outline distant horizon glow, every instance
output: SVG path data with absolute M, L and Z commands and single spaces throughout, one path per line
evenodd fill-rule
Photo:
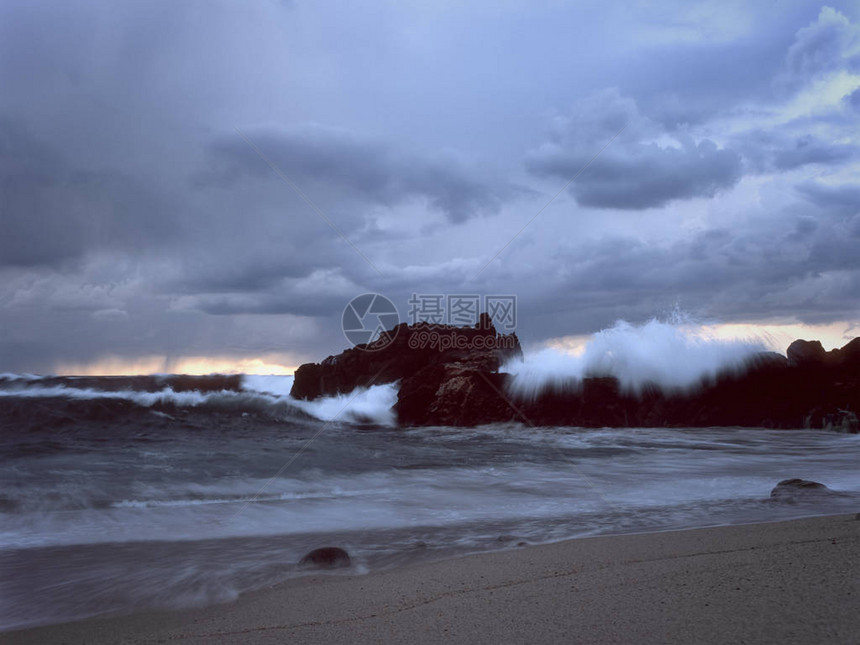
M 800 323 L 733 323 L 690 325 L 695 334 L 703 338 L 726 341 L 750 341 L 762 343 L 767 349 L 784 355 L 789 345 L 796 340 L 819 340 L 826 351 L 842 347 L 855 337 L 860 334 L 860 325 L 850 321 L 838 321 L 836 322 L 816 325 Z M 550 339 L 545 342 L 544 346 L 577 356 L 582 354 L 593 335 L 576 335 Z
M 59 363 L 52 373 L 61 376 L 108 376 L 174 374 L 199 375 L 217 374 L 292 375 L 297 367 L 289 362 L 291 358 L 281 353 L 250 357 L 200 356 L 176 357 L 169 359 L 162 356 L 150 356 L 134 358 L 128 358 L 116 356 L 102 357 L 90 363 Z
M 90 363 L 59 363 L 51 373 L 60 376 L 106 376 L 172 374 L 204 375 L 211 374 L 292 375 L 298 366 L 289 354 L 272 353 L 258 356 L 233 357 L 227 356 L 195 356 L 167 358 L 163 356 L 127 357 L 114 356 L 102 357 Z M 682 325 L 701 338 L 728 341 L 746 341 L 759 342 L 769 350 L 784 354 L 791 342 L 798 339 L 819 340 L 827 351 L 840 348 L 857 336 L 860 326 L 848 320 L 818 325 L 798 323 L 735 323 Z M 576 356 L 580 356 L 593 338 L 595 334 L 566 336 L 549 339 L 540 345 Z M 325 357 L 321 356 L 312 360 L 318 363 Z M 341 351 L 349 348 L 345 345 Z

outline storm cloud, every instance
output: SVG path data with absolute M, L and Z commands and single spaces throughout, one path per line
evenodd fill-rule
M 718 191 L 733 186 L 741 178 L 741 159 L 737 153 L 729 149 L 721 149 L 710 139 L 695 140 L 688 133 L 661 140 L 667 133 L 658 123 L 641 114 L 634 100 L 622 96 L 617 90 L 606 90 L 579 102 L 570 113 L 557 119 L 550 140 L 527 156 L 527 167 L 533 174 L 567 181 L 585 168 L 572 185 L 571 191 L 581 206 L 640 210 L 662 206 L 673 200 L 715 196 Z
M 584 3 L 536 7 L 528 3 L 407 6 L 348 6 L 320 3 L 155 2 L 131 5 L 97 0 L 5 2 L 0 12 L 0 371 L 47 371 L 113 359 L 216 357 L 278 356 L 285 365 L 319 358 L 344 348 L 339 316 L 350 298 L 366 291 L 387 294 L 406 318 L 411 294 L 516 294 L 521 339 L 534 344 L 562 335 L 591 333 L 621 318 L 639 322 L 679 306 L 704 319 L 730 322 L 791 321 L 856 321 L 860 315 L 860 142 L 856 128 L 860 91 L 860 14 L 853 3 L 782 2 L 779 9 L 745 3 Z
M 199 177 L 200 184 L 226 185 L 247 176 L 278 181 L 278 172 L 301 181 L 324 185 L 330 190 L 341 190 L 349 198 L 390 207 L 412 200 L 423 200 L 432 208 L 442 212 L 452 223 L 460 223 L 471 217 L 497 213 L 503 200 L 513 197 L 516 191 L 502 180 L 493 181 L 481 176 L 478 169 L 470 166 L 457 153 L 441 151 L 431 155 L 424 155 L 361 135 L 312 123 L 288 128 L 265 128 L 223 137 L 211 144 L 213 170 Z
M 578 179 L 571 190 L 580 205 L 600 208 L 645 209 L 660 207 L 674 200 L 702 197 L 714 197 L 718 191 L 732 186 L 741 178 L 739 154 L 729 150 L 720 150 L 713 141 L 707 139 L 697 143 L 687 139 L 677 147 L 665 147 L 652 143 L 625 146 L 623 152 L 614 151 L 590 164 Z M 584 149 L 568 152 L 561 150 L 545 150 L 529 159 L 529 167 L 534 173 L 560 179 L 573 176 L 590 161 Z

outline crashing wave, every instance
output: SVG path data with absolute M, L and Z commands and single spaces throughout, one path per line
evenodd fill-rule
M 665 390 L 691 388 L 726 371 L 742 369 L 753 356 L 766 348 L 761 342 L 716 339 L 705 335 L 698 326 L 689 324 L 664 322 L 653 319 L 641 325 L 635 325 L 622 321 L 594 335 L 578 355 L 551 348 L 547 348 L 521 360 L 507 363 L 501 370 L 512 375 L 508 382 L 508 389 L 518 397 L 533 400 L 547 389 L 561 390 L 576 387 L 586 377 L 611 376 L 617 378 L 625 391 L 638 392 L 647 385 L 655 385 Z
M 64 400 L 76 409 L 62 411 L 73 418 L 80 420 L 133 413 L 134 407 L 161 414 L 177 409 L 202 409 L 240 413 L 262 413 L 281 419 L 310 417 L 323 421 L 393 426 L 396 420 L 392 407 L 396 401 L 397 385 L 390 384 L 358 389 L 348 394 L 320 398 L 313 401 L 296 400 L 289 396 L 293 376 L 264 376 L 248 375 L 200 377 L 173 375 L 146 377 L 34 377 L 15 378 L 19 375 L 6 375 L 0 386 L 0 400 L 5 399 L 10 409 L 15 401 Z M 216 383 L 232 384 L 226 379 L 235 379 L 236 389 L 205 390 Z M 162 384 L 160 389 L 148 389 L 152 383 Z M 186 389 L 196 384 L 204 389 Z M 145 389 L 131 389 L 142 385 Z

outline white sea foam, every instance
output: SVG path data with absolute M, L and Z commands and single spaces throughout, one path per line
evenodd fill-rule
M 591 376 L 615 376 L 626 391 L 639 391 L 647 382 L 667 389 L 691 387 L 726 370 L 741 369 L 752 355 L 766 348 L 764 342 L 752 340 L 722 340 L 709 335 L 704 327 L 692 323 L 676 314 L 673 321 L 665 322 L 654 319 L 639 326 L 620 320 L 612 327 L 596 333 L 578 355 L 548 347 L 521 360 L 509 362 L 501 370 L 513 375 L 508 387 L 519 398 L 532 399 L 548 388 L 576 387 L 581 379 Z M 295 400 L 289 394 L 295 378 L 291 375 L 242 375 L 242 391 L 199 392 L 195 391 L 176 392 L 169 387 L 156 392 L 115 391 L 57 386 L 0 389 L 0 396 L 33 397 L 65 397 L 79 399 L 126 399 L 147 407 L 168 404 L 180 406 L 221 405 L 244 405 L 254 409 L 273 405 L 298 409 L 320 420 L 396 426 L 396 417 L 392 409 L 397 400 L 398 384 L 386 384 L 357 389 L 350 393 L 318 398 L 313 401 Z
M 288 396 L 294 381 L 294 376 L 270 375 L 244 375 L 242 382 L 243 389 L 283 398 L 288 398 L 291 404 L 314 417 L 324 421 L 332 421 L 337 420 L 355 423 L 370 423 L 389 426 L 396 426 L 396 417 L 392 409 L 397 400 L 398 387 L 394 384 L 375 385 L 368 388 L 357 388 L 350 393 L 324 397 L 311 401 L 298 400 Z
M 359 388 L 348 394 L 320 398 L 311 402 L 294 400 L 293 404 L 315 417 L 325 421 L 340 420 L 351 422 L 367 422 L 381 425 L 392 426 L 396 425 L 396 417 L 392 407 L 396 402 L 398 389 L 394 383 L 363 388 Z
M 61 386 L 53 386 L 43 387 L 35 386 L 26 388 L 0 390 L 0 397 L 33 398 L 42 398 L 57 397 L 81 400 L 128 400 L 142 406 L 149 407 L 158 404 L 170 403 L 181 406 L 197 406 L 205 403 L 215 397 L 239 397 L 242 393 L 226 391 L 214 393 L 203 393 L 196 391 L 189 391 L 177 392 L 170 388 L 155 392 L 129 391 L 105 391 L 89 388 L 73 388 Z
M 638 391 L 647 383 L 653 383 L 665 389 L 686 388 L 697 385 L 703 378 L 712 378 L 724 370 L 741 369 L 752 355 L 765 349 L 764 343 L 752 341 L 722 340 L 710 336 L 699 326 L 682 321 L 666 322 L 653 319 L 643 325 L 635 325 L 622 321 L 594 335 L 579 354 L 568 353 L 554 348 L 547 348 L 521 360 L 509 362 L 501 370 L 513 375 L 508 388 L 519 397 L 532 399 L 548 388 L 574 387 L 581 379 L 591 376 L 615 376 L 626 391 Z
M 242 376 L 241 386 L 243 390 L 255 392 L 281 397 L 288 397 L 294 381 L 294 375 L 258 375 L 246 374 Z
M 242 375 L 242 391 L 225 390 L 213 392 L 185 391 L 178 392 L 169 387 L 153 392 L 128 390 L 106 391 L 93 388 L 77 388 L 60 385 L 19 387 L 0 389 L 0 397 L 31 398 L 48 398 L 55 397 L 79 400 L 127 400 L 141 406 L 173 405 L 181 407 L 226 406 L 256 410 L 269 409 L 276 414 L 285 409 L 294 408 L 323 421 L 337 421 L 349 423 L 367 423 L 391 426 L 396 425 L 396 417 L 392 409 L 397 399 L 397 387 L 394 383 L 357 389 L 347 394 L 319 398 L 313 401 L 296 400 L 289 396 L 294 376 L 279 376 Z
M 47 377 L 28 373 L 10 373 L 0 373 L 0 380 L 19 381 L 34 381 L 39 380 Z

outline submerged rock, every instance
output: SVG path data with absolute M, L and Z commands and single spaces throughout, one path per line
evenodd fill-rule
M 797 478 L 781 480 L 771 492 L 770 498 L 780 501 L 794 501 L 825 496 L 835 496 L 840 494 L 821 483 Z
M 497 538 L 497 542 L 504 544 L 514 544 L 518 547 L 523 547 L 528 545 L 527 541 L 512 535 L 502 535 Z
M 311 551 L 302 558 L 299 563 L 300 568 L 330 569 L 345 568 L 351 566 L 351 560 L 349 555 L 344 549 L 337 547 L 323 547 Z

